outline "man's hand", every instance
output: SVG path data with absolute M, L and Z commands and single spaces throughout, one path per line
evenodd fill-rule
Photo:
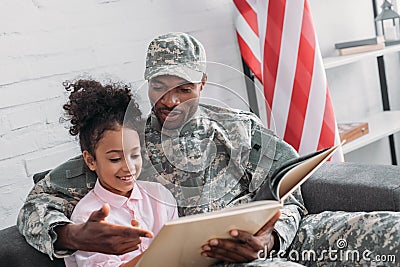
M 268 255 L 274 245 L 275 240 L 273 232 L 276 221 L 280 218 L 280 211 L 278 211 L 270 221 L 269 221 L 254 235 L 244 231 L 236 230 L 231 230 L 230 234 L 234 239 L 212 239 L 207 242 L 209 243 L 203 246 L 201 255 L 214 258 L 228 262 L 248 262 L 257 259 L 260 252 L 258 251 L 267 249 Z
M 132 220 L 132 227 L 113 224 L 106 222 L 105 219 L 109 214 L 110 208 L 108 204 L 103 204 L 101 209 L 93 212 L 85 223 L 79 224 L 68 224 L 56 227 L 55 230 L 58 236 L 55 245 L 57 249 L 66 249 L 88 251 L 119 255 L 138 249 L 141 242 L 141 237 L 146 237 L 150 238 L 154 237 L 152 232 L 136 227 L 138 225 L 137 221 Z

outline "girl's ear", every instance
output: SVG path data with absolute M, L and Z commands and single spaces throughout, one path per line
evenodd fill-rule
M 84 150 L 83 153 L 83 157 L 86 164 L 89 168 L 91 171 L 95 171 L 96 169 L 96 162 L 93 156 L 86 150 Z

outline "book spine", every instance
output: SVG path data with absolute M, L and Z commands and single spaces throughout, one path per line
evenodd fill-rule
M 367 45 L 371 45 L 380 43 L 384 42 L 384 38 L 381 36 L 377 36 L 377 37 L 366 39 L 353 41 L 340 43 L 336 43 L 335 46 L 336 49 L 340 49 L 352 47 Z
M 352 47 L 340 49 L 338 50 L 340 56 L 348 55 L 365 52 L 373 51 L 383 49 L 385 48 L 385 44 L 383 43 L 377 43 L 379 44 L 370 45 L 366 45 L 362 46 Z

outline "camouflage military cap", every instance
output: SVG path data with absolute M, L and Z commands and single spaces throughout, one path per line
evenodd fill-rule
M 146 67 L 144 77 L 147 80 L 162 75 L 170 75 L 177 76 L 191 82 L 196 83 L 201 81 L 206 69 L 206 54 L 203 46 L 199 41 L 189 34 L 178 32 L 170 32 L 156 37 L 149 45 L 146 58 Z

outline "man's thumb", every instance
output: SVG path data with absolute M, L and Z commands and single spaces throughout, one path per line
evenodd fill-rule
M 105 218 L 109 215 L 110 209 L 110 208 L 109 204 L 105 203 L 105 205 L 104 203 L 100 209 L 93 212 L 91 214 L 88 220 L 89 221 L 93 221 L 97 222 L 105 220 Z

